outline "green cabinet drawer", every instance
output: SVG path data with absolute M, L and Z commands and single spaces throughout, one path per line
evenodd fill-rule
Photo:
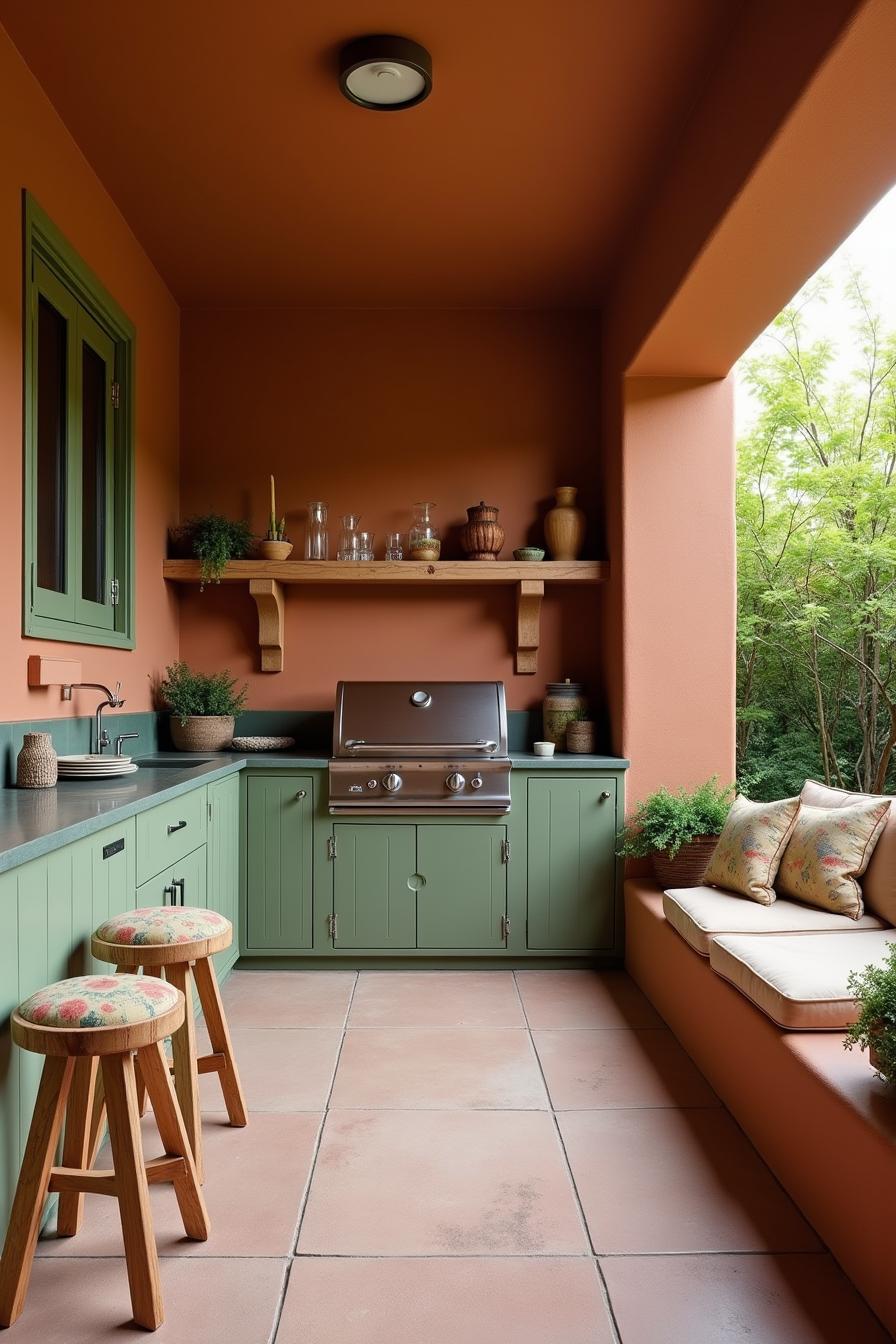
M 207 857 L 205 845 L 180 858 L 163 871 L 138 887 L 136 895 L 136 906 L 141 907 L 171 905 L 205 907 L 207 903 Z
M 199 787 L 141 814 L 136 817 L 137 883 L 142 884 L 206 842 L 207 818 L 207 792 L 205 787 Z
M 334 858 L 333 946 L 337 948 L 410 949 L 416 946 L 416 827 L 412 824 L 381 824 L 371 825 L 340 823 L 333 826 Z
M 240 783 L 238 775 L 232 775 L 208 785 L 207 891 L 207 905 L 228 919 L 234 927 L 234 937 L 230 947 L 215 955 L 214 960 L 219 977 L 229 969 L 238 956 L 239 856 L 240 829 Z
M 247 779 L 247 856 L 245 945 L 248 951 L 308 950 L 312 945 L 312 899 L 314 784 L 311 776 L 289 775 L 265 777 L 260 775 Z
M 527 793 L 527 942 L 529 948 L 561 951 L 613 949 L 615 932 L 616 830 L 616 781 L 613 777 L 573 776 L 559 778 L 547 775 L 529 779 Z
M 503 948 L 506 944 L 507 882 L 505 826 L 441 825 L 430 824 L 417 826 L 417 874 L 422 883 L 417 894 L 417 947 L 431 949 L 470 949 Z

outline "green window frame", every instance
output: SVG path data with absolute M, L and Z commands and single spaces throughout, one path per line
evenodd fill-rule
M 24 192 L 24 312 L 23 631 L 26 636 L 128 649 L 135 646 L 134 325 L 28 192 Z

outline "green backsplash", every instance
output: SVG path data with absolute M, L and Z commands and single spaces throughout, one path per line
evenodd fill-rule
M 16 758 L 22 746 L 24 734 L 28 732 L 48 732 L 51 736 L 58 756 L 90 752 L 94 718 L 90 715 L 72 718 L 9 722 L 0 724 L 0 785 L 7 787 L 14 784 Z M 113 743 L 116 734 L 138 732 L 140 737 L 125 744 L 129 755 L 146 755 L 159 750 L 159 715 L 154 712 L 124 713 L 110 709 L 104 712 L 104 724 Z

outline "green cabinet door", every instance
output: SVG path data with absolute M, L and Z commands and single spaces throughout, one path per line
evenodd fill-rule
M 229 970 L 238 955 L 239 941 L 238 933 L 240 788 L 238 775 L 231 775 L 208 786 L 207 877 L 207 905 L 228 919 L 233 926 L 233 941 L 229 948 L 215 955 L 214 961 L 219 978 Z
M 0 875 L 0 1236 L 6 1228 L 18 1173 L 22 1147 L 19 1102 L 19 1049 L 12 1044 L 10 1030 L 10 1016 L 20 1001 L 18 966 L 18 915 L 17 874 L 14 870 Z
M 252 950 L 300 950 L 312 947 L 312 876 L 313 782 L 311 777 L 293 776 L 258 777 L 247 780 L 247 846 L 248 850 L 246 947 Z
M 614 942 L 615 854 L 616 832 L 616 783 L 614 779 L 587 777 L 545 778 L 528 780 L 527 813 L 527 880 L 528 948 L 549 950 L 611 949 Z
M 416 870 L 415 847 L 415 827 L 411 825 L 358 825 L 347 823 L 334 825 L 334 946 L 338 948 L 405 949 L 415 947 L 416 899 L 414 880 Z
M 472 949 L 501 948 L 506 945 L 506 905 L 507 899 L 506 828 L 502 826 L 458 825 L 430 825 L 417 826 L 417 870 L 424 883 L 417 893 L 417 947 L 436 949 Z

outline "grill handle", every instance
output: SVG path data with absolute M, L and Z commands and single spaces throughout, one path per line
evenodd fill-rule
M 425 754 L 442 755 L 447 753 L 456 754 L 460 752 L 485 752 L 492 753 L 498 750 L 498 742 L 481 739 L 475 742 L 427 743 L 405 743 L 369 742 L 363 739 L 348 738 L 343 744 L 346 750 L 378 754 L 387 753 L 404 753 L 416 756 Z

